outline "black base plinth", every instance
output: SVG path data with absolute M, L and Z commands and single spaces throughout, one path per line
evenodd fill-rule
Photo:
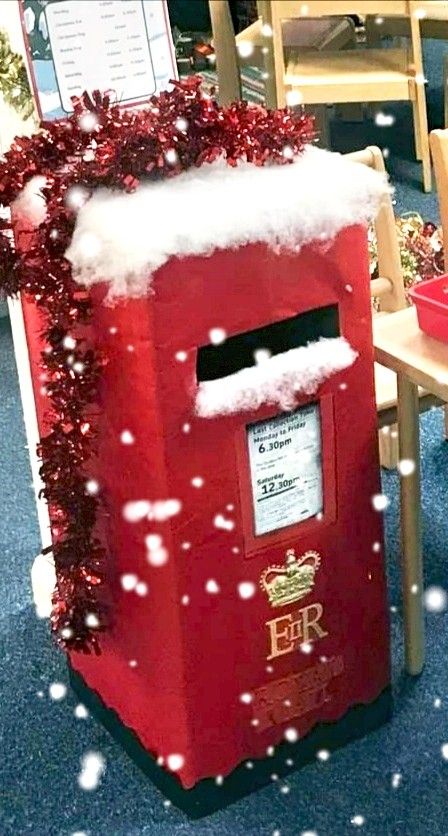
M 273 773 L 282 778 L 315 759 L 317 751 L 324 749 L 331 751 L 372 731 L 390 719 L 392 711 L 392 697 L 390 687 L 386 688 L 375 701 L 367 705 L 359 705 L 352 708 L 337 723 L 320 723 L 307 736 L 295 743 L 283 742 L 275 747 L 275 754 L 271 757 L 243 762 L 218 785 L 213 777 L 202 780 L 189 790 L 183 789 L 176 776 L 161 768 L 141 744 L 135 733 L 124 725 L 114 710 L 107 708 L 97 694 L 88 687 L 80 675 L 69 666 L 70 683 L 76 694 L 93 715 L 98 719 L 133 760 L 172 803 L 193 818 L 206 816 L 256 790 L 271 783 Z M 293 761 L 293 765 L 287 765 L 286 760 Z M 248 768 L 247 763 L 252 764 L 252 768 Z

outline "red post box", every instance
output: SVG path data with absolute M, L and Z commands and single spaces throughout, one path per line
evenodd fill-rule
M 81 212 L 68 255 L 81 281 L 104 280 L 92 289 L 94 338 L 108 357 L 102 381 L 97 458 L 91 469 L 107 504 L 107 546 L 113 571 L 113 619 L 97 657 L 70 652 L 73 686 L 166 792 L 196 815 L 208 811 L 315 756 L 375 727 L 390 713 L 389 633 L 383 559 L 382 520 L 371 499 L 379 492 L 366 222 L 373 215 L 386 185 L 375 172 L 315 149 L 300 160 L 303 188 L 294 190 L 294 166 L 277 169 L 278 189 L 270 191 L 272 171 L 255 171 L 270 210 L 260 218 L 256 200 L 246 205 L 247 223 L 238 205 L 244 188 L 244 171 L 225 171 L 213 166 L 195 186 L 194 201 L 213 215 L 193 247 L 184 215 L 183 239 L 159 241 L 162 229 L 177 235 L 175 203 L 165 197 L 189 195 L 190 174 L 126 197 L 93 197 Z M 158 250 L 151 263 L 151 243 L 136 254 L 129 236 L 137 240 L 142 230 L 130 229 L 138 204 Z M 114 268 L 123 295 L 108 305 L 106 297 L 115 281 Z M 236 213 L 239 227 L 222 235 L 230 210 Z M 153 267 L 150 290 L 142 294 L 142 275 Z M 82 247 L 85 233 L 94 235 L 94 247 Z M 158 230 L 151 232 L 149 219 L 157 217 Z

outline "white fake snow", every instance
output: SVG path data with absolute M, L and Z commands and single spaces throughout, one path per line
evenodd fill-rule
M 306 243 L 317 240 L 331 240 L 340 230 L 349 225 L 368 222 L 375 217 L 382 199 L 390 191 L 385 175 L 333 153 L 309 146 L 291 165 L 258 167 L 245 162 L 232 169 L 222 160 L 160 182 L 144 184 L 131 195 L 99 189 L 79 211 L 72 241 L 65 255 L 71 263 L 76 281 L 89 286 L 107 278 L 110 282 L 110 296 L 140 296 L 147 291 L 152 274 L 173 256 L 208 255 L 216 249 L 235 248 L 249 243 L 264 242 L 273 247 L 281 246 L 297 250 Z M 194 212 L 185 212 L 186 204 L 213 207 L 198 223 Z
M 323 382 L 334 374 L 352 365 L 358 355 L 343 337 L 328 339 L 322 339 L 271 357 L 261 364 L 248 368 L 244 368 L 233 374 L 222 378 L 200 382 L 196 396 L 196 412 L 200 417 L 209 418 L 214 416 L 258 409 L 263 404 L 276 404 L 283 410 L 288 410 L 294 407 L 297 394 L 314 394 Z
M 26 185 L 14 202 L 12 206 L 12 213 L 17 214 L 20 218 L 25 219 L 34 227 L 38 227 L 46 218 L 47 211 L 45 198 L 41 191 L 46 185 L 46 178 L 42 176 L 34 176 Z

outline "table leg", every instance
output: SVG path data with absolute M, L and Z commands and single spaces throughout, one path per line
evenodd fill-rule
M 400 460 L 410 460 L 415 462 L 415 469 L 410 475 L 400 476 L 401 516 L 402 582 L 406 671 L 412 675 L 418 675 L 423 669 L 425 652 L 424 643 L 423 590 L 423 575 L 421 529 L 420 466 L 418 388 L 403 375 L 397 374 L 398 399 L 397 397 L 399 449 Z

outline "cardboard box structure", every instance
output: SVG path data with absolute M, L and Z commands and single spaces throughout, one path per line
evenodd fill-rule
M 105 303 L 109 281 L 92 286 L 94 340 L 109 357 L 102 380 L 97 459 L 91 467 L 107 503 L 107 547 L 110 554 L 113 625 L 101 640 L 101 656 L 69 655 L 75 687 L 140 762 L 154 763 L 153 777 L 179 801 L 183 789 L 198 801 L 197 812 L 215 808 L 230 796 L 267 780 L 272 771 L 286 772 L 295 765 L 384 721 L 389 711 L 389 633 L 383 559 L 382 520 L 371 501 L 380 491 L 376 430 L 366 220 L 384 188 L 375 173 L 315 150 L 309 165 L 332 172 L 302 198 L 315 206 L 315 220 L 297 248 L 263 239 L 216 248 L 212 235 L 208 251 L 168 255 L 153 275 L 149 292 Z M 75 250 L 91 216 L 80 217 L 69 256 L 77 273 L 83 272 Z M 230 204 L 220 203 L 218 191 L 212 209 L 217 230 Z M 37 355 L 27 307 L 31 355 Z M 342 211 L 334 221 L 331 196 Z M 193 794 L 203 785 L 208 788 L 201 798 Z M 288 166 L 278 171 L 284 185 Z M 239 174 L 228 170 L 229 184 Z

